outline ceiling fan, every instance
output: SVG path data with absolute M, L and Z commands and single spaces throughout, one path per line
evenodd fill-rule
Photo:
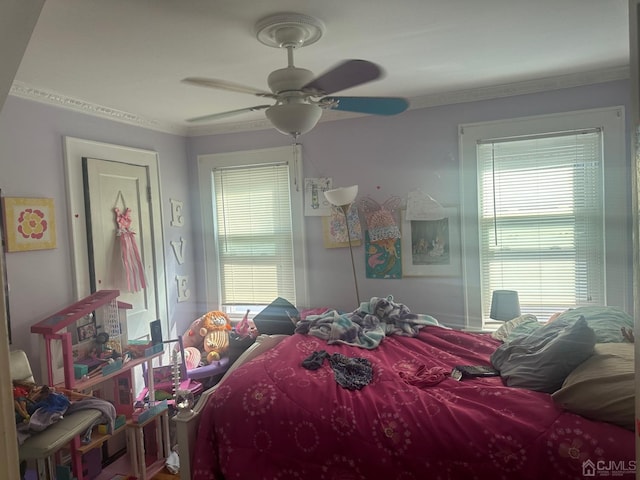
M 257 39 L 265 45 L 278 48 L 286 48 L 288 57 L 288 66 L 270 73 L 267 80 L 270 91 L 262 90 L 222 80 L 197 77 L 184 78 L 183 82 L 194 85 L 250 94 L 275 100 L 275 104 L 265 104 L 188 119 L 189 122 L 206 122 L 249 112 L 264 110 L 267 117 L 279 132 L 296 137 L 309 131 L 318 123 L 324 109 L 329 109 L 379 115 L 394 115 L 405 111 L 409 105 L 407 99 L 396 97 L 360 97 L 332 96 L 333 93 L 363 84 L 380 78 L 383 73 L 380 66 L 365 60 L 346 60 L 316 78 L 308 69 L 294 67 L 293 50 L 316 42 L 321 38 L 325 30 L 324 24 L 316 18 L 296 13 L 284 13 L 270 16 L 258 21 L 255 27 Z

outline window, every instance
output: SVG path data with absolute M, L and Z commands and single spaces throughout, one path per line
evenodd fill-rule
M 248 308 L 255 314 L 278 297 L 282 297 L 297 305 L 306 305 L 306 276 L 304 264 L 304 247 L 301 185 L 299 174 L 301 167 L 299 146 L 291 147 L 200 156 L 199 161 L 206 261 L 207 293 L 208 304 L 232 314 L 243 315 Z
M 579 305 L 601 305 L 604 301 L 603 190 L 601 128 L 586 131 L 553 133 L 521 138 L 482 140 L 477 147 L 479 187 L 481 285 L 483 298 L 490 298 L 493 290 L 506 288 L 518 291 L 522 311 L 546 320 L 552 313 Z M 483 319 L 489 316 L 489 302 L 483 302 Z
M 615 248 L 623 252 L 627 248 L 620 226 L 604 214 L 625 210 L 624 198 L 605 188 L 620 182 L 623 191 L 625 179 L 621 168 L 626 162 L 624 138 L 624 113 L 622 107 L 618 107 L 460 126 L 460 137 L 462 177 L 462 213 L 464 278 L 466 317 L 465 323 L 468 328 L 486 328 L 490 322 L 489 315 L 492 290 L 511 289 L 518 291 L 522 312 L 536 315 L 539 320 L 545 320 L 555 312 L 580 305 L 603 304 L 624 305 L 626 267 L 613 262 Z

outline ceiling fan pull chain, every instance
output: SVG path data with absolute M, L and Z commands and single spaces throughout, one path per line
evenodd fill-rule
M 297 171 L 298 167 L 298 149 L 296 148 L 299 144 L 297 142 L 297 134 L 293 134 L 292 137 L 293 141 L 292 142 L 293 164 L 294 172 L 294 184 L 296 192 L 298 192 L 299 188 Z

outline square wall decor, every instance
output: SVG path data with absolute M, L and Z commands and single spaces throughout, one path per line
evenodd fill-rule
M 56 248 L 55 213 L 53 199 L 45 198 L 35 198 L 3 197 L 4 223 L 6 238 L 6 252 L 14 252 Z

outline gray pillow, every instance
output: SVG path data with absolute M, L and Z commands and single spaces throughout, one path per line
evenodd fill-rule
M 552 393 L 560 389 L 565 379 L 572 371 L 592 354 L 596 340 L 596 335 L 582 316 L 574 322 L 556 321 L 541 327 L 529 335 L 517 338 L 511 342 L 502 345 L 491 355 L 491 362 L 495 368 L 499 370 L 502 378 L 508 386 L 524 388 L 543 392 Z

